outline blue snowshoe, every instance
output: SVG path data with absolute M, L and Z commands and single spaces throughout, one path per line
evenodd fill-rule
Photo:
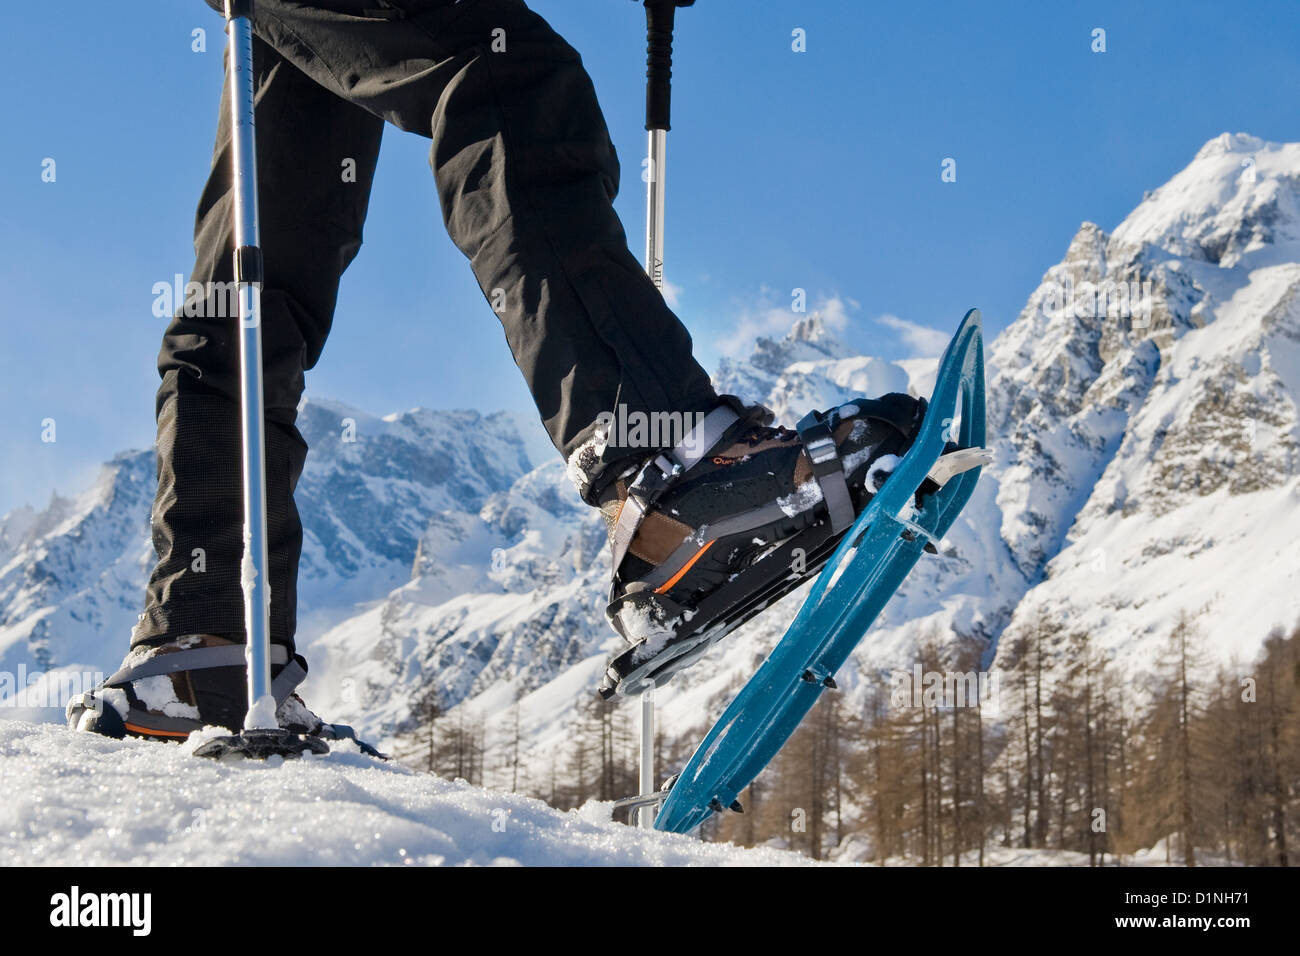
M 982 465 L 989 463 L 991 454 L 985 449 L 985 390 L 981 319 L 978 310 L 970 310 L 944 353 L 924 420 L 905 454 L 838 544 L 786 634 L 707 735 L 681 773 L 674 778 L 655 823 L 656 829 L 687 833 L 714 812 L 738 808 L 738 796 L 779 751 L 826 688 L 834 686 L 833 677 L 925 550 L 933 552 L 972 494 Z

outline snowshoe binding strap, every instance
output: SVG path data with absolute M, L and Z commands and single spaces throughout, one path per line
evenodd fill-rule
M 820 570 L 841 537 L 831 532 L 827 522 L 819 522 L 803 534 L 788 539 L 766 558 L 741 571 L 732 582 L 704 597 L 686 620 L 684 610 L 664 594 L 651 597 L 647 590 L 633 591 L 616 600 L 607 613 L 616 616 L 623 605 L 649 604 L 667 619 L 678 618 L 683 621 L 675 630 L 674 639 L 655 654 L 639 641 L 609 662 L 598 691 L 601 697 L 636 694 L 652 684 L 662 687 L 680 670 L 690 665 L 721 639 L 798 586 L 801 581 Z M 805 575 L 791 573 L 795 549 L 804 551 Z M 610 619 L 616 630 L 627 638 L 620 622 Z
M 137 664 L 122 668 L 107 679 L 100 687 L 80 695 L 68 703 L 67 714 L 89 710 L 102 714 L 116 714 L 115 710 L 101 699 L 103 689 L 120 688 L 138 680 L 182 672 L 228 667 L 245 667 L 246 663 L 244 644 L 192 648 L 153 656 Z M 281 645 L 273 645 L 271 649 L 271 664 L 280 667 L 272 682 L 271 688 L 277 707 L 285 702 L 306 677 L 307 671 L 299 657 L 290 658 L 288 649 Z M 130 728 L 129 724 L 148 725 L 155 734 L 163 736 L 184 737 L 195 728 L 189 718 L 176 718 L 161 714 L 142 714 L 129 709 L 125 714 L 117 715 L 123 733 Z M 337 736 L 356 739 L 350 728 L 342 727 L 346 732 Z M 358 745 L 365 752 L 368 746 L 358 740 Z
M 307 676 L 306 669 L 296 656 L 286 664 L 273 679 L 271 685 L 271 691 L 277 705 L 282 704 Z M 276 664 L 274 651 L 277 647 L 273 646 L 272 664 Z
M 195 729 L 194 720 L 154 713 L 142 714 L 129 709 L 123 715 L 101 698 L 103 689 L 123 687 L 136 680 L 186 671 L 246 666 L 243 644 L 188 649 L 157 655 L 135 665 L 123 668 L 106 680 L 101 687 L 78 696 L 67 707 L 69 720 L 90 709 L 96 713 L 101 724 L 99 732 L 114 738 L 123 738 L 136 725 L 148 725 L 151 735 L 181 739 L 186 737 Z M 220 755 L 228 751 L 254 757 L 278 753 L 287 746 L 300 752 L 326 753 L 329 749 L 322 741 L 352 740 L 363 754 L 387 761 L 388 756 L 360 738 L 351 726 L 321 722 L 319 731 L 307 734 L 267 731 L 263 736 L 234 746 L 225 738 L 206 755 Z M 290 657 L 288 649 L 281 645 L 272 645 L 271 664 L 278 669 L 270 686 L 277 707 L 285 703 L 307 676 L 307 670 L 299 656 Z M 302 744 L 298 738 L 319 738 Z
M 646 514 L 658 499 L 722 440 L 726 433 L 742 417 L 732 408 L 724 403 L 713 409 L 672 449 L 653 456 L 640 470 L 629 486 L 626 497 L 619 511 L 611 538 L 612 564 L 616 574 Z
M 120 669 L 103 683 L 105 687 L 120 687 L 140 679 L 182 672 L 227 667 L 246 667 L 245 647 L 241 644 L 191 648 L 166 654 L 158 654 L 138 664 Z M 308 673 L 298 657 L 290 658 L 287 648 L 281 645 L 272 645 L 270 657 L 272 666 L 281 666 L 271 685 L 273 697 L 278 705 L 283 703 L 304 679 Z
M 978 467 L 982 467 L 992 463 L 992 451 L 986 448 L 977 447 L 957 449 L 945 452 L 928 472 L 927 479 L 939 487 L 945 485 L 952 477 Z
M 838 533 L 852 525 L 856 517 L 856 513 L 832 430 L 833 424 L 832 416 L 812 410 L 799 421 L 796 428 L 812 466 L 813 474 L 821 489 L 826 504 L 833 534 Z
M 105 687 L 119 687 L 139 679 L 185 671 L 246 666 L 245 647 L 241 644 L 224 645 L 192 648 L 165 654 L 157 654 L 138 664 L 122 668 L 104 682 Z M 271 649 L 271 665 L 285 665 L 289 660 L 288 649 L 281 645 L 273 645 Z M 304 678 L 306 672 L 299 667 Z M 294 685 L 302 680 L 301 676 Z

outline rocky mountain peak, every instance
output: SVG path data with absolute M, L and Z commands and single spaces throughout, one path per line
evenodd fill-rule
M 1112 237 L 1116 243 L 1132 246 L 1149 245 L 1174 255 L 1230 268 L 1258 252 L 1273 261 L 1294 258 L 1296 245 L 1300 242 L 1300 143 L 1287 144 L 1271 143 L 1250 135 L 1224 133 L 1205 144 L 1188 165 L 1160 188 L 1147 193 L 1142 203 L 1116 228 Z

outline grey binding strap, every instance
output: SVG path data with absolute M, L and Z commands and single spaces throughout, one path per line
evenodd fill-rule
M 831 429 L 829 420 L 816 411 L 811 411 L 801 419 L 796 427 L 812 465 L 813 474 L 819 485 L 826 503 L 833 533 L 838 533 L 853 524 L 856 514 L 834 438 Z
M 139 679 L 185 671 L 235 666 L 246 667 L 245 648 L 243 644 L 225 645 L 187 649 L 165 654 L 157 654 L 136 665 L 123 668 L 107 679 L 102 686 L 111 687 L 119 686 Z M 273 665 L 284 664 L 289 660 L 288 649 L 281 645 L 272 645 L 271 650 L 271 661 Z
M 672 459 L 679 465 L 683 471 L 688 470 L 704 458 L 706 454 L 714 448 L 740 416 L 728 405 L 720 405 L 703 417 L 668 455 Z
M 271 685 L 272 694 L 278 705 L 288 698 L 307 675 L 306 670 L 296 658 L 287 663 L 273 679 Z M 273 645 L 272 649 L 273 655 L 278 646 Z
M 740 419 L 740 415 L 726 404 L 718 406 L 708 413 L 669 451 L 656 455 L 644 465 L 632 482 L 618 516 L 611 538 L 612 565 L 616 574 L 646 513 L 658 498 L 684 473 L 704 458 L 718 443 L 733 424 Z

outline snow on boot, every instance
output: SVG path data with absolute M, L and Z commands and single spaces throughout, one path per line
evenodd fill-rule
M 238 731 L 247 711 L 245 644 L 221 636 L 186 635 L 156 646 L 142 645 L 129 651 L 120 670 L 95 689 L 72 699 L 65 710 L 69 728 L 119 738 L 130 736 L 159 740 L 184 741 L 192 732 L 211 725 Z M 320 740 L 353 739 L 362 751 L 372 756 L 384 756 L 371 746 L 357 739 L 350 726 L 326 723 L 313 713 L 293 690 L 307 676 L 306 661 L 280 645 L 271 646 L 272 692 L 277 703 L 276 718 L 283 731 Z
M 651 682 L 661 685 L 729 632 L 815 574 L 911 444 L 924 417 L 926 402 L 897 392 L 875 399 L 858 399 L 825 412 L 810 412 L 794 430 L 771 426 L 772 413 L 758 405 L 737 412 L 731 403 L 711 411 L 672 451 L 658 454 L 605 489 L 599 502 L 608 524 L 615 573 L 606 617 L 632 647 L 609 662 L 600 690 L 602 696 L 637 693 Z

